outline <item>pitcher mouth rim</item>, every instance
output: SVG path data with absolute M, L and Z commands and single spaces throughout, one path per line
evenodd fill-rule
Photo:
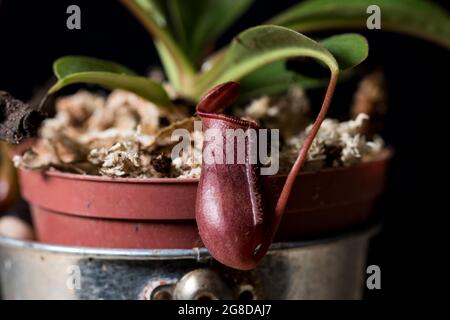
M 228 115 L 215 113 L 209 113 L 198 111 L 197 110 L 197 115 L 201 118 L 205 118 L 218 120 L 231 123 L 242 127 L 242 128 L 246 128 L 261 129 L 256 122 L 249 120 L 242 119 L 235 116 Z

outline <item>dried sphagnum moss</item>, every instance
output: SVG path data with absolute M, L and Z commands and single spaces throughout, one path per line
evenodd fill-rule
M 310 148 L 304 170 L 315 170 L 326 167 L 350 166 L 365 160 L 369 160 L 378 155 L 383 148 L 384 144 L 380 137 L 376 137 L 371 141 L 367 141 L 365 137 L 360 134 L 360 130 L 369 117 L 365 114 L 359 114 L 356 119 L 345 122 L 339 122 L 335 120 L 329 119 L 324 120 L 318 133 Z M 312 126 L 308 126 L 306 130 L 288 140 L 285 147 L 280 156 L 281 173 L 287 173 L 290 169 L 291 164 L 294 162 L 303 143 Z
M 288 139 L 302 131 L 311 123 L 310 112 L 310 102 L 302 88 L 298 86 L 291 86 L 286 95 L 273 97 L 263 96 L 254 100 L 243 110 L 236 108 L 235 112 L 238 116 L 258 122 L 261 127 L 272 129 L 282 129 L 280 133 L 284 139 Z
M 116 89 L 107 98 L 84 91 L 61 99 L 56 103 L 57 112 L 55 117 L 45 121 L 40 131 L 40 138 L 35 146 L 21 156 L 15 157 L 15 165 L 30 169 L 54 169 L 67 172 L 115 177 L 149 178 L 154 177 L 199 178 L 201 170 L 202 133 L 194 130 L 194 121 L 199 119 L 191 117 L 182 109 L 175 114 L 162 110 L 155 105 L 129 92 Z M 309 103 L 303 91 L 297 87 L 292 87 L 286 96 L 278 97 L 261 97 L 240 111 L 233 112 L 239 116 L 257 121 L 262 127 L 273 128 L 282 128 L 282 137 L 286 141 L 280 153 L 280 173 L 286 173 L 294 162 L 307 133 L 310 129 L 307 125 L 312 122 L 309 116 Z M 340 123 L 330 119 L 325 120 L 309 152 L 304 170 L 314 170 L 329 166 L 348 166 L 376 155 L 384 147 L 380 137 L 368 142 L 359 132 L 367 116 L 362 113 L 354 120 Z M 171 148 L 177 143 L 171 140 L 172 131 L 179 128 L 187 129 L 191 136 L 193 152 L 181 153 L 179 157 L 171 159 Z
M 107 98 L 84 91 L 58 100 L 56 106 L 57 112 L 55 117 L 44 122 L 40 132 L 40 138 L 35 146 L 20 157 L 15 158 L 16 165 L 31 169 L 45 169 L 52 168 L 64 171 L 115 177 L 175 177 L 185 172 L 179 172 L 177 168 L 161 171 L 161 166 L 154 166 L 170 156 L 170 136 L 166 132 L 173 128 L 192 126 L 194 119 L 189 117 L 182 109 L 176 114 L 169 114 L 167 110 L 162 110 L 155 105 L 131 93 L 120 90 L 115 90 Z M 168 120 L 171 126 L 162 129 L 161 121 L 165 125 Z

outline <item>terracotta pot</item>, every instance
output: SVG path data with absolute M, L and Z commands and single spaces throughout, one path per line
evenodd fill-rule
M 202 247 L 195 220 L 195 201 L 198 179 L 146 179 L 114 178 L 80 175 L 57 172 L 39 172 L 20 169 L 19 173 L 22 195 L 30 203 L 38 240 L 45 243 L 78 246 L 113 248 L 145 248 L 149 249 L 168 248 L 185 248 Z M 299 174 L 275 241 L 297 241 L 308 237 L 335 232 L 363 223 L 369 219 L 373 203 L 382 191 L 390 152 L 387 150 L 381 154 L 379 159 L 347 168 L 336 168 Z M 275 203 L 284 183 L 285 177 L 278 176 L 269 178 L 268 186 L 273 196 L 271 200 Z

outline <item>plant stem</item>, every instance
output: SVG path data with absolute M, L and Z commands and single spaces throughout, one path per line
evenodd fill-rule
M 170 34 L 160 27 L 150 18 L 144 12 L 133 0 L 120 0 L 123 5 L 143 24 L 146 29 L 155 39 L 160 56 L 172 84 L 178 89 L 184 87 L 190 87 L 193 81 L 192 80 L 196 73 L 195 68 L 171 37 Z M 173 66 L 169 66 L 169 64 L 176 64 L 176 70 L 174 70 Z M 171 57 L 170 61 L 169 63 L 169 57 Z
M 328 111 L 337 83 L 339 72 L 338 70 L 331 70 L 331 76 L 323 102 L 321 109 L 310 131 L 288 176 L 278 200 L 271 225 L 268 233 L 268 237 L 264 241 L 263 247 L 258 252 L 258 254 L 264 254 L 272 242 L 286 208 L 287 202 L 297 176 L 306 159 L 310 147 L 313 142 Z

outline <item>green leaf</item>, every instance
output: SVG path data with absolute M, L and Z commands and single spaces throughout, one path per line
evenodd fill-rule
M 54 73 L 58 79 L 62 79 L 72 74 L 77 73 L 93 71 L 97 71 L 110 72 L 122 74 L 135 75 L 133 71 L 126 67 L 114 62 L 93 58 L 89 57 L 79 56 L 66 56 L 59 59 L 54 62 L 53 67 Z
M 241 93 L 240 100 L 245 101 L 263 95 L 272 95 L 281 93 L 287 90 L 291 85 L 296 84 L 301 86 L 305 89 L 313 89 L 326 86 L 329 80 L 321 78 L 315 78 L 287 69 L 284 61 L 278 61 L 260 68 L 240 80 L 241 86 Z M 368 55 L 368 45 L 367 41 L 363 36 L 356 34 L 343 34 L 323 39 L 320 43 L 335 57 L 338 62 L 340 70 L 345 72 L 340 75 L 348 78 L 351 73 L 349 69 L 357 65 L 366 59 Z M 214 64 L 219 63 L 223 57 L 225 52 L 221 52 L 214 59 Z
M 197 63 L 204 57 L 207 47 L 215 42 L 215 40 L 225 32 L 229 26 L 233 24 L 248 8 L 255 0 L 241 0 L 237 1 L 223 0 L 166 0 L 167 8 L 176 38 L 192 62 Z
M 285 61 L 277 61 L 255 71 L 249 75 L 245 77 L 240 81 L 241 89 L 240 101 L 247 101 L 253 98 L 265 95 L 275 95 L 286 91 L 292 85 L 299 85 L 305 89 L 312 89 L 326 86 L 328 82 L 328 79 L 318 79 L 307 77 L 290 70 L 286 69 Z
M 339 65 L 339 70 L 346 70 L 354 67 L 359 64 L 363 61 L 368 57 L 369 48 L 367 40 L 363 36 L 356 34 L 341 34 L 343 35 L 338 35 L 327 38 L 319 42 L 335 57 Z
M 156 46 L 161 58 L 163 66 L 170 81 L 177 91 L 183 92 L 184 88 L 189 87 L 192 83 L 195 72 L 193 65 L 181 49 L 178 43 L 175 42 L 170 32 L 170 27 L 168 22 L 162 9 L 162 3 L 157 0 L 121 0 L 122 3 L 131 11 L 150 33 L 153 37 Z
M 59 81 L 49 90 L 50 95 L 69 85 L 77 83 L 86 83 L 99 85 L 109 89 L 123 89 L 134 93 L 158 105 L 165 107 L 170 106 L 171 102 L 164 89 L 160 84 L 149 79 L 135 75 L 131 70 L 116 63 L 85 57 L 68 56 L 58 59 L 54 64 L 54 72 Z
M 238 35 L 227 50 L 222 58 L 214 65 L 212 69 L 205 73 L 200 77 L 196 91 L 197 96 L 200 96 L 209 89 L 218 84 L 229 81 L 238 81 L 258 69 L 279 60 L 284 60 L 295 57 L 307 57 L 316 59 L 327 66 L 332 72 L 337 73 L 339 70 L 338 64 L 334 57 L 326 48 L 315 41 L 297 32 L 283 27 L 275 26 L 259 26 L 247 30 Z M 348 44 L 343 47 L 341 53 L 348 63 L 353 56 L 344 54 L 345 48 L 349 48 Z M 334 40 L 331 44 L 335 45 Z
M 322 88 L 326 87 L 328 83 L 329 79 L 307 76 L 288 69 L 287 69 L 284 61 L 278 61 L 261 68 L 240 80 L 241 92 L 239 99 L 239 103 L 247 102 L 255 98 L 267 95 L 270 96 L 284 93 L 293 85 L 297 85 L 306 90 Z M 348 69 L 340 73 L 339 80 L 338 82 L 346 82 L 354 76 L 354 69 Z
M 381 30 L 398 32 L 412 35 L 432 41 L 450 49 L 450 16 L 446 11 L 431 1 L 423 0 L 347 0 L 343 1 L 329 0 L 308 0 L 294 6 L 283 13 L 270 20 L 269 23 L 288 27 L 305 33 L 310 32 L 328 30 L 334 30 L 340 28 L 348 28 L 367 29 L 367 20 L 371 14 L 366 12 L 369 6 L 376 5 L 381 8 Z

